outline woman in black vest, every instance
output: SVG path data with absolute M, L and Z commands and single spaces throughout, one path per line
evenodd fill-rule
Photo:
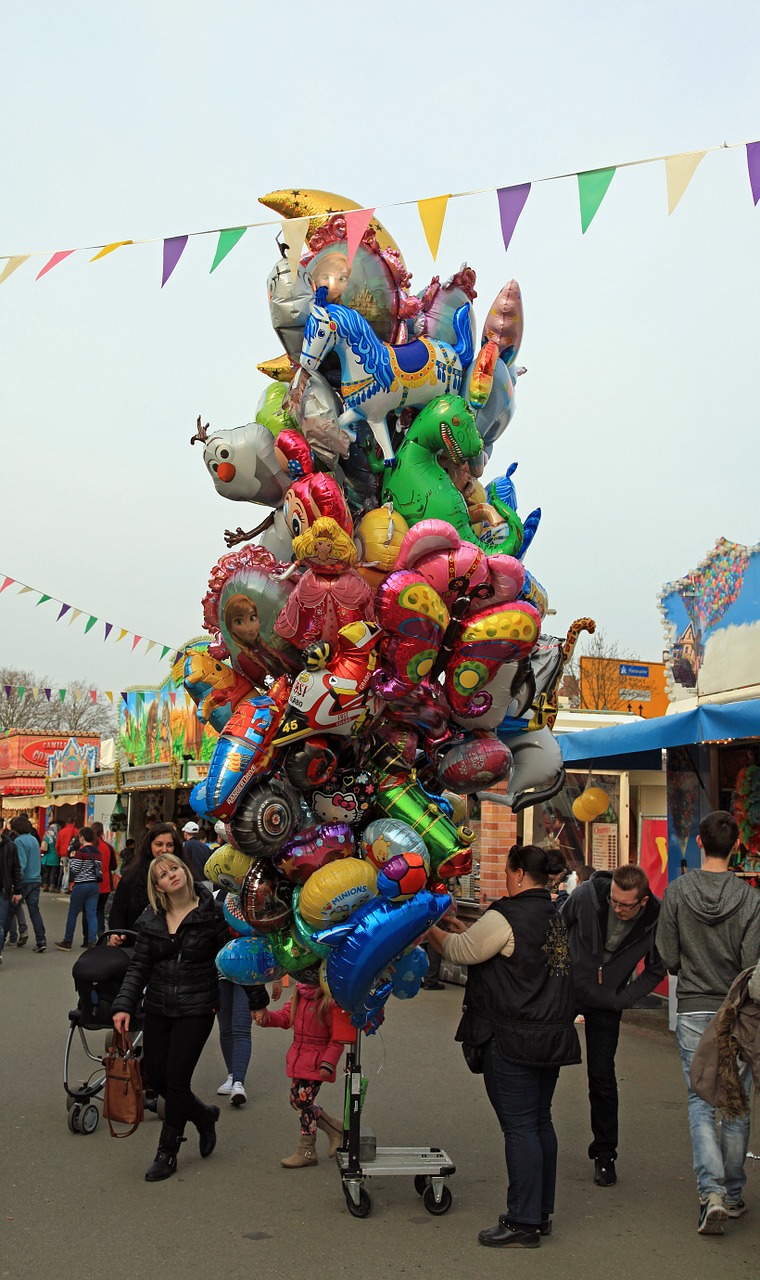
M 558 874 L 565 864 L 562 853 L 531 845 L 511 848 L 506 865 L 507 897 L 494 902 L 473 926 L 457 937 L 433 927 L 426 936 L 445 958 L 469 966 L 462 1016 L 455 1038 L 467 1046 L 480 1047 L 486 1091 L 504 1132 L 508 1180 L 507 1207 L 496 1226 L 480 1232 L 479 1243 L 493 1247 L 539 1247 L 541 1235 L 550 1234 L 556 1179 L 557 1141 L 551 1118 L 551 1102 L 561 1066 L 581 1062 L 579 1041 L 574 1026 L 574 992 L 565 930 L 547 887 L 549 877 Z

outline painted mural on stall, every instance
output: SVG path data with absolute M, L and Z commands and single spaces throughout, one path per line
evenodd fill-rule
M 121 759 L 134 766 L 167 762 L 173 758 L 180 762 L 187 756 L 194 761 L 208 762 L 211 758 L 218 735 L 210 724 L 205 724 L 199 719 L 196 704 L 185 690 L 184 685 L 176 683 L 170 676 L 163 684 L 152 689 L 136 688 L 128 690 L 123 694 L 119 710 L 119 751 Z M 192 641 L 193 648 L 197 650 L 208 647 L 208 637 Z

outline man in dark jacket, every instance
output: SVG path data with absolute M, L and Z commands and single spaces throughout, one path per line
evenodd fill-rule
M 572 892 L 562 910 L 573 967 L 577 1011 L 585 1020 L 586 1055 L 593 1140 L 589 1147 L 589 1157 L 595 1161 L 594 1182 L 600 1186 L 612 1186 L 617 1182 L 618 1098 L 615 1064 L 622 1010 L 631 1007 L 663 981 L 666 971 L 655 945 L 655 933 L 661 902 L 650 893 L 647 874 L 639 867 L 627 863 L 611 873 L 599 871 Z M 645 967 L 639 976 L 629 981 L 641 960 Z
M 0 820 L 0 966 L 2 962 L 2 952 L 12 907 L 22 901 L 22 885 L 20 860 L 14 840 L 10 836 L 3 820 Z

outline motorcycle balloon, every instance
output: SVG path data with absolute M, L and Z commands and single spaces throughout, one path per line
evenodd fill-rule
M 290 784 L 282 779 L 272 778 L 251 788 L 239 802 L 230 823 L 230 828 L 240 851 L 254 858 L 270 855 L 281 847 L 297 827 L 300 817 L 300 803 L 298 794 Z

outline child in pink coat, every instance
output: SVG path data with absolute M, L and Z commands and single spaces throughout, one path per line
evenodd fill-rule
M 259 1010 L 254 1015 L 257 1026 L 293 1028 L 294 1038 L 286 1058 L 286 1074 L 291 1079 L 290 1104 L 299 1115 L 300 1123 L 299 1147 L 294 1154 L 280 1161 L 285 1168 L 299 1168 L 317 1165 L 316 1133 L 317 1127 L 328 1135 L 329 1142 L 328 1156 L 333 1157 L 342 1143 L 343 1125 L 341 1121 L 328 1115 L 314 1103 L 323 1081 L 335 1082 L 337 1066 L 345 1045 L 337 1037 L 335 1024 L 338 1011 L 333 1001 L 324 995 L 320 987 L 298 981 L 291 1001 L 280 1010 Z

